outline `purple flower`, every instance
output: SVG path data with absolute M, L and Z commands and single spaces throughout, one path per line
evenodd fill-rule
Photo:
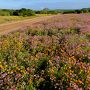
M 3 73 L 2 76 L 2 78 L 5 78 L 7 75 L 7 73 Z

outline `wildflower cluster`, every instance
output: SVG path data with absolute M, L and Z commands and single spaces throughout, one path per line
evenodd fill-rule
M 0 89 L 3 90 L 89 90 L 90 88 L 90 35 L 89 33 L 85 33 L 77 32 L 76 28 L 72 29 L 73 28 L 63 28 L 55 27 L 54 23 L 53 26 L 55 28 L 51 28 L 48 24 L 43 24 L 38 27 L 37 28 L 38 24 L 34 24 L 36 25 L 34 26 L 28 30 L 25 31 L 12 33 L 8 35 L 0 37 Z M 50 20 L 46 22 L 51 24 L 53 21 L 52 19 L 52 22 Z M 55 23 L 59 23 L 59 21 L 55 20 Z

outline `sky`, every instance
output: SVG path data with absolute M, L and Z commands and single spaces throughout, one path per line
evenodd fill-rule
M 90 0 L 0 0 L 0 8 L 3 9 L 16 9 L 25 8 L 36 9 L 37 10 L 45 8 L 54 9 L 77 9 L 86 8 L 90 8 Z

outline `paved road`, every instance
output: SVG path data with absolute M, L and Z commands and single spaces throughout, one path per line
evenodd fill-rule
M 41 21 L 54 17 L 54 15 L 52 16 L 43 16 L 30 19 L 26 20 L 19 21 L 13 22 L 12 23 L 0 24 L 0 35 L 8 34 L 8 33 L 21 29 L 21 28 L 26 26 L 30 26 L 30 25 L 35 23 Z

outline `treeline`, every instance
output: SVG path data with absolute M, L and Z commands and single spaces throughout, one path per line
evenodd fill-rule
M 0 16 L 34 16 L 36 14 L 56 14 L 61 13 L 62 14 L 75 13 L 79 14 L 80 13 L 90 13 L 90 8 L 86 8 L 74 10 L 61 10 L 59 9 L 55 10 L 51 10 L 47 8 L 46 8 L 42 10 L 34 10 L 22 8 L 22 9 L 17 10 L 7 9 L 0 9 Z
M 34 16 L 35 15 L 35 11 L 34 10 L 22 8 L 22 9 L 17 10 L 5 9 L 1 9 L 0 11 L 0 15 L 3 16 Z
M 62 10 L 58 9 L 54 10 L 50 10 L 46 8 L 45 9 L 38 11 L 34 12 L 37 14 L 56 14 L 61 13 L 62 14 L 75 13 L 79 14 L 80 13 L 90 13 L 90 8 L 77 9 L 73 10 Z
M 63 14 L 74 13 L 80 14 L 81 13 L 90 13 L 90 8 L 85 8 L 81 9 L 71 10 L 63 10 L 62 12 Z
M 48 10 L 50 9 L 46 10 L 48 9 L 38 10 L 34 10 L 22 8 L 22 9 L 17 10 L 5 9 L 1 9 L 0 12 L 0 16 L 34 16 L 36 14 L 56 14 L 60 13 L 60 11 L 54 10 Z

